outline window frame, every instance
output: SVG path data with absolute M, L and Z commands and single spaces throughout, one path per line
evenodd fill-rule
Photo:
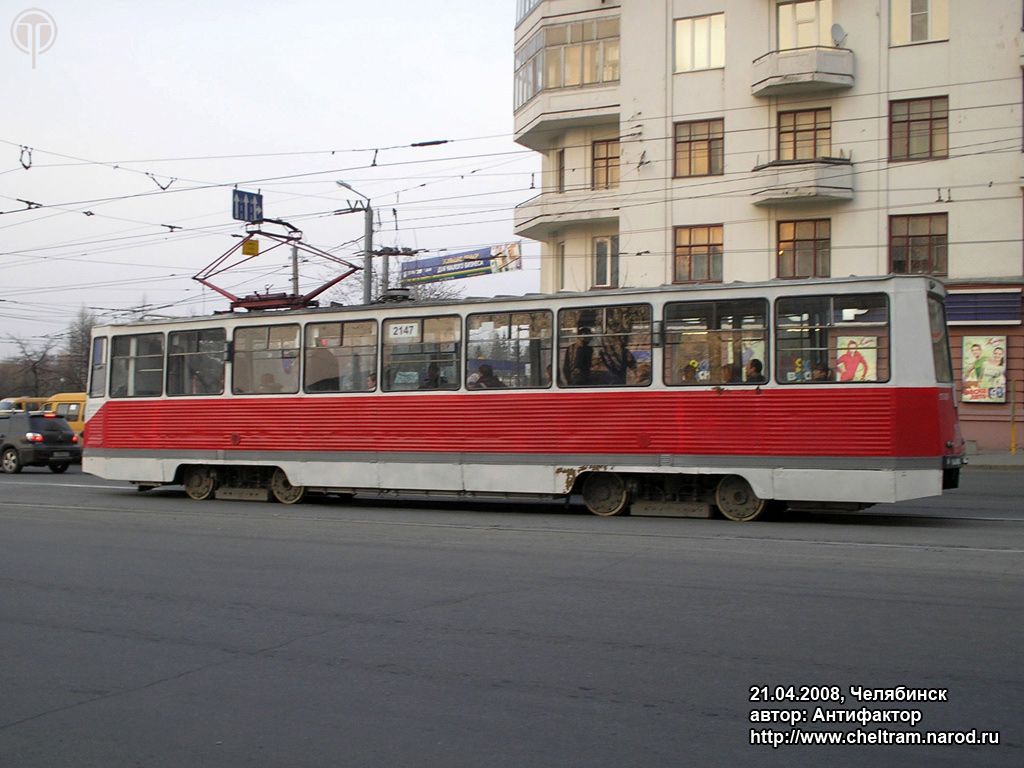
M 88 397 L 106 397 L 108 384 L 110 339 L 106 336 L 94 336 L 90 346 L 90 375 Z M 97 363 L 97 357 L 101 358 L 101 362 Z M 97 346 L 101 347 L 97 355 Z
M 675 122 L 673 132 L 673 178 L 689 178 L 724 175 L 724 118 L 707 118 L 709 119 Z M 706 172 L 693 171 L 696 159 L 700 157 L 701 150 L 703 150 L 707 168 Z M 707 138 L 693 138 L 694 128 L 706 126 Z M 685 157 L 687 168 L 685 172 L 681 170 L 681 161 Z M 684 128 L 688 134 L 685 139 L 680 139 L 680 133 Z
M 726 60 L 726 21 L 724 12 L 708 14 L 673 19 L 673 74 L 724 69 Z M 697 40 L 699 31 L 698 22 L 707 21 L 707 27 L 704 38 L 707 65 L 697 64 L 698 54 Z M 681 46 L 685 37 L 690 66 L 685 65 Z
M 831 218 L 784 220 L 777 222 L 777 244 L 776 277 L 783 280 L 792 279 L 803 279 L 826 278 L 831 277 Z M 811 274 L 801 274 L 798 270 L 800 248 L 796 245 L 799 243 L 811 243 L 813 266 Z M 786 250 L 783 243 L 792 243 L 793 274 L 783 274 L 782 261 L 786 256 Z M 814 223 L 815 234 L 813 238 L 803 238 L 797 237 L 800 224 Z M 819 255 L 823 252 L 827 254 L 827 268 L 824 274 L 819 274 Z M 793 239 L 783 240 L 783 227 L 793 226 Z M 819 236 L 818 227 L 823 224 L 828 226 L 828 239 Z M 824 240 L 828 240 L 825 248 L 820 248 L 818 244 Z
M 915 13 L 913 9 L 914 0 L 892 0 L 890 4 L 889 29 L 889 44 L 893 47 L 897 47 L 949 41 L 949 0 L 924 0 L 927 4 L 927 11 Z M 925 37 L 914 39 L 914 16 L 924 16 L 927 29 Z M 904 33 L 906 37 L 897 39 L 897 35 Z
M 890 215 L 888 219 L 889 231 L 888 253 L 889 263 L 889 274 L 899 274 L 947 276 L 949 260 L 949 224 L 947 212 Z M 927 238 L 928 263 L 929 271 L 921 272 L 911 271 L 913 238 Z M 901 246 L 906 249 L 906 270 L 896 272 L 894 255 L 897 237 L 907 241 Z M 911 233 L 912 222 L 928 220 L 929 232 L 925 235 Z M 935 270 L 935 252 L 939 246 L 944 250 L 944 270 Z M 905 220 L 906 234 L 900 235 L 894 234 L 894 223 L 899 220 Z M 940 234 L 932 234 L 932 222 L 942 220 L 944 231 Z M 943 242 L 939 244 L 934 241 L 941 236 Z
M 438 315 L 417 315 L 382 318 L 379 330 L 379 362 L 380 375 L 378 386 L 380 392 L 387 394 L 407 392 L 434 392 L 455 391 L 460 389 L 462 362 L 464 358 L 464 341 L 463 337 L 464 325 L 462 316 L 454 312 Z M 391 358 L 387 353 L 389 342 L 388 328 L 390 323 L 420 323 L 418 334 L 420 342 L 404 342 L 423 345 L 429 343 L 422 341 L 425 330 L 425 321 L 455 319 L 454 327 L 458 338 L 453 342 L 431 342 L 438 344 L 454 344 L 454 359 L 451 364 L 455 379 L 443 386 L 421 388 L 419 384 L 414 388 L 394 388 L 390 379 Z M 427 368 L 432 363 L 437 363 L 441 358 L 427 360 Z M 432 354 L 421 351 L 412 354 L 423 355 Z M 423 382 L 423 377 L 419 376 L 419 381 Z
M 665 386 L 674 387 L 717 386 L 759 386 L 771 382 L 772 333 L 771 326 L 771 304 L 767 298 L 759 296 L 739 299 L 701 299 L 666 302 L 662 310 L 662 356 L 663 362 L 662 381 Z M 675 359 L 676 349 L 685 345 L 669 340 L 673 331 L 668 330 L 672 321 L 669 315 L 672 308 L 708 305 L 714 308 L 715 326 L 702 329 L 709 347 L 707 380 L 699 380 L 700 368 L 698 363 L 692 381 L 676 380 L 675 372 L 679 367 Z M 759 330 L 763 351 L 758 359 L 762 364 L 762 381 L 735 380 L 721 381 L 721 376 L 715 377 L 714 372 L 721 373 L 723 366 L 739 367 L 739 376 L 746 377 L 746 364 L 742 359 L 743 335 Z M 726 315 L 719 308 L 733 310 L 729 316 L 734 316 L 735 309 L 745 304 L 761 304 L 763 325 L 734 328 L 721 328 L 718 319 Z M 716 348 L 721 349 L 723 334 L 739 334 L 740 363 L 722 362 L 720 354 L 717 360 L 710 352 L 713 341 L 710 337 L 715 336 L 717 341 Z M 729 343 L 736 344 L 736 339 L 730 339 Z
M 776 29 L 776 50 L 781 51 L 799 50 L 803 48 L 824 47 L 831 47 L 831 30 L 834 8 L 831 0 L 777 0 L 775 13 Z M 787 22 L 788 31 L 794 45 L 783 45 L 783 29 L 782 8 L 789 6 L 807 6 L 814 5 L 813 25 L 815 30 L 815 42 L 807 45 L 799 45 L 799 33 L 802 25 L 806 25 L 810 22 L 801 22 L 796 16 L 795 12 L 791 23 Z
M 777 117 L 777 159 L 781 162 L 814 162 L 832 157 L 832 124 L 830 107 L 815 107 L 817 108 L 780 111 Z M 806 135 L 810 133 L 812 153 L 810 156 L 801 155 L 800 148 L 807 143 Z M 812 128 L 801 127 L 799 123 L 800 116 L 813 115 Z M 819 113 L 825 113 L 827 117 L 827 127 L 819 126 Z M 791 144 L 784 143 L 785 136 L 792 136 Z M 792 121 L 791 125 L 784 126 L 784 120 Z M 792 154 L 791 158 L 784 156 L 787 150 Z M 823 134 L 828 134 L 826 139 L 819 138 Z
M 782 295 L 775 298 L 771 311 L 772 339 L 776 353 L 774 373 L 776 382 L 782 385 L 802 385 L 821 386 L 828 385 L 855 386 L 884 384 L 892 381 L 892 342 L 893 338 L 892 323 L 892 296 L 883 292 Z M 781 334 L 797 326 L 780 323 L 780 317 L 786 302 L 797 301 L 830 300 L 828 318 L 835 318 L 835 300 L 850 300 L 862 297 L 880 297 L 885 301 L 885 322 L 870 322 L 851 323 L 847 326 L 837 325 L 833 322 L 827 325 L 813 325 L 799 326 L 813 331 L 825 331 L 829 336 L 825 347 L 813 347 L 819 350 L 824 349 L 828 367 L 829 378 L 815 380 L 811 378 L 795 379 L 782 374 L 781 366 L 788 355 L 785 351 L 786 347 L 779 344 Z M 836 377 L 838 373 L 835 366 L 839 353 L 839 334 L 835 334 L 835 352 L 832 348 L 834 329 L 851 328 L 859 329 L 885 326 L 885 345 L 874 347 L 876 355 L 875 367 L 876 377 L 870 380 L 841 381 Z M 881 378 L 878 374 L 884 365 L 887 377 Z M 884 349 L 885 358 L 880 357 Z
M 167 339 L 164 331 L 152 331 L 144 333 L 122 334 L 111 337 L 109 365 L 109 397 L 114 399 L 155 398 L 163 396 L 166 365 Z M 157 393 L 137 394 L 140 372 L 159 370 Z M 114 387 L 115 378 L 115 360 L 127 360 L 125 372 L 125 394 L 116 394 Z M 160 340 L 160 354 L 142 355 L 138 354 L 139 339 L 154 337 Z M 124 356 L 115 356 L 115 345 L 122 340 L 129 340 L 129 354 Z M 160 368 L 139 368 L 138 361 L 142 359 L 156 358 L 160 359 Z
M 655 349 L 655 318 L 653 306 L 650 302 L 630 302 L 619 304 L 603 304 L 560 307 L 556 315 L 555 341 L 556 363 L 557 367 L 553 371 L 559 389 L 603 388 L 633 389 L 652 386 L 654 381 L 653 368 Z M 649 328 L 646 334 L 648 338 L 646 348 L 646 352 L 650 369 L 647 381 L 635 383 L 618 383 L 614 382 L 573 384 L 568 381 L 564 364 L 569 350 L 580 336 L 578 333 L 572 336 L 572 342 L 563 344 L 563 330 L 563 317 L 566 313 L 573 312 L 577 313 L 577 331 L 585 326 L 580 319 L 583 312 L 602 312 L 602 332 L 598 334 L 592 332 L 585 337 L 591 339 L 600 337 L 644 335 L 643 333 L 617 333 L 604 330 L 608 326 L 607 315 L 608 310 L 633 308 L 635 307 L 646 308 Z M 629 352 L 635 363 L 629 370 L 635 370 L 642 364 L 630 348 Z M 600 349 L 591 346 L 599 358 L 606 349 L 605 343 L 601 342 Z M 623 371 L 622 377 L 628 379 L 629 372 Z
M 553 375 L 548 377 L 546 383 L 526 386 L 511 384 L 508 379 L 503 381 L 503 386 L 499 388 L 475 387 L 469 384 L 469 380 L 479 366 L 483 358 L 476 356 L 471 357 L 471 346 L 475 344 L 484 344 L 494 340 L 473 342 L 470 337 L 471 331 L 471 323 L 475 318 L 505 316 L 509 319 L 508 328 L 513 328 L 512 317 L 516 315 L 547 315 L 550 333 L 547 339 L 547 361 L 541 360 L 540 365 L 545 365 L 553 371 L 554 357 L 555 331 L 554 327 L 555 319 L 553 310 L 534 308 L 484 312 L 471 312 L 466 315 L 464 321 L 464 344 L 465 350 L 463 363 L 465 388 L 469 391 L 511 391 L 549 389 L 553 387 Z M 531 342 L 535 338 L 521 339 L 510 338 L 506 341 L 517 342 Z M 544 357 L 544 336 L 537 338 L 541 343 L 540 348 L 541 357 Z
M 167 341 L 164 391 L 168 397 L 197 397 L 216 396 L 224 394 L 226 385 L 226 364 L 228 356 L 227 328 L 215 326 L 210 326 L 203 328 L 195 328 L 171 330 L 167 334 Z M 211 353 L 203 351 L 174 353 L 173 349 L 174 337 L 189 334 L 199 334 L 212 331 L 219 331 L 223 336 L 223 348 L 221 352 L 220 369 L 220 389 L 206 392 L 172 392 L 172 360 L 180 359 L 182 364 L 186 366 L 183 372 L 188 371 L 188 363 L 201 356 L 212 357 Z M 191 374 L 195 375 L 196 371 L 192 369 Z M 197 348 L 199 341 L 197 337 Z
M 608 190 L 618 188 L 620 179 L 621 151 L 620 138 L 592 140 L 591 155 L 591 189 L 596 190 Z M 599 170 L 604 180 L 599 182 Z M 599 150 L 604 154 L 599 157 Z
M 592 288 L 610 289 L 619 287 L 620 265 L 619 238 L 617 234 L 596 236 L 592 238 L 592 255 L 594 267 L 592 274 L 593 278 Z M 598 255 L 598 248 L 600 243 L 607 243 L 607 253 L 603 256 Z M 599 282 L 599 265 L 604 262 L 605 282 Z
M 301 338 L 303 360 L 301 382 L 302 392 L 309 394 L 363 394 L 375 391 L 378 387 L 380 347 L 380 326 L 377 320 L 373 317 L 360 319 L 311 321 L 304 325 Z M 373 329 L 373 344 L 372 365 L 369 371 L 362 375 L 364 382 L 372 375 L 375 381 L 373 388 L 368 386 L 343 388 L 340 383 L 342 379 L 338 364 L 343 358 L 330 351 L 331 347 L 317 346 L 310 346 L 311 334 L 321 326 L 339 326 L 342 343 L 332 349 L 356 350 L 364 347 L 348 347 L 344 346 L 345 326 L 370 324 Z M 339 373 L 337 377 L 338 389 L 310 389 L 325 378 L 309 383 L 309 372 L 312 367 L 311 360 L 317 350 L 325 350 L 333 358 L 332 362 Z M 359 358 L 369 357 L 369 355 L 350 354 L 343 359 L 352 360 Z
M 724 224 L 713 224 L 683 225 L 673 227 L 673 284 L 716 283 L 723 283 L 724 238 Z M 694 255 L 704 255 L 707 259 L 706 277 L 693 277 L 693 259 Z M 685 279 L 680 277 L 679 260 L 684 255 L 689 257 L 687 275 Z M 693 234 L 700 230 L 707 230 L 706 242 L 693 243 Z M 684 231 L 690 234 L 689 242 L 684 244 L 679 243 L 680 236 Z M 694 249 L 703 248 L 707 251 L 703 254 L 695 254 Z M 713 239 L 717 234 L 717 240 Z M 681 253 L 685 249 L 687 253 Z
M 948 95 L 933 96 L 889 101 L 888 140 L 889 162 L 907 162 L 949 159 L 949 99 Z M 919 123 L 927 123 L 928 150 L 926 154 L 912 154 L 912 141 L 915 135 L 913 126 Z M 928 102 L 928 118 L 912 118 L 913 105 Z M 906 119 L 897 119 L 894 107 L 906 105 Z M 935 116 L 935 102 L 945 102 L 944 114 L 940 117 Z M 897 140 L 906 141 L 906 152 L 896 153 L 895 144 Z M 897 125 L 905 125 L 905 135 L 897 139 L 895 130 Z M 940 150 L 935 149 L 937 135 L 944 138 L 944 149 Z M 936 124 L 943 124 L 937 130 Z
M 231 391 L 233 395 L 244 396 L 288 395 L 298 394 L 301 388 L 302 338 L 302 326 L 296 323 L 256 323 L 236 326 L 233 330 L 231 341 L 231 352 L 232 372 Z M 294 376 L 289 375 L 289 379 L 294 379 L 294 388 L 288 389 L 274 383 L 282 388 L 273 390 L 261 389 L 264 385 L 261 378 L 260 383 L 253 382 L 249 389 L 241 389 L 238 384 L 238 356 L 263 351 L 267 352 L 274 351 L 269 345 L 270 336 L 273 330 L 282 328 L 296 328 L 296 345 L 293 350 L 287 347 L 281 347 L 277 350 L 283 353 L 278 356 L 280 360 L 293 359 L 293 366 L 299 367 Z M 266 330 L 268 345 L 264 350 L 239 350 L 238 337 L 240 333 L 259 329 Z M 289 351 L 294 351 L 294 355 L 284 354 Z M 264 359 L 270 360 L 275 358 L 268 356 Z

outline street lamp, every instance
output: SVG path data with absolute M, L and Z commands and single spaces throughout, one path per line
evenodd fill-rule
M 363 304 L 370 304 L 372 296 L 372 274 L 373 270 L 372 263 L 373 235 L 373 215 L 370 198 L 360 192 L 344 181 L 335 181 L 338 186 L 347 189 L 363 198 L 366 202 L 363 207 L 365 219 L 364 240 L 364 263 Z M 349 204 L 352 210 L 359 209 Z

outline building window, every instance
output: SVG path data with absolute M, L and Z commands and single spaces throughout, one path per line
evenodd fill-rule
M 617 235 L 608 237 L 594 238 L 594 287 L 617 287 L 619 279 L 619 239 Z
M 897 274 L 921 274 L 946 275 L 948 271 L 948 228 L 947 213 L 932 214 L 889 216 L 890 242 L 890 272 Z
M 894 0 L 891 4 L 891 44 L 900 45 L 948 39 L 949 0 Z
M 890 160 L 897 161 L 948 157 L 948 97 L 940 97 L 895 101 L 890 103 Z
M 517 24 L 520 22 L 539 4 L 540 0 L 517 0 L 516 11 L 517 9 L 516 16 Z
M 675 228 L 674 282 L 722 282 L 723 225 L 706 225 L 679 227 Z
M 683 122 L 675 124 L 675 177 L 718 175 L 724 174 L 724 119 Z
M 784 50 L 817 46 L 831 46 L 832 0 L 780 0 L 777 7 L 778 35 L 778 50 Z
M 565 149 L 560 149 L 556 151 L 555 162 L 556 184 L 556 190 L 559 194 L 565 192 L 566 173 L 565 156 Z
M 781 278 L 809 278 L 830 276 L 830 219 L 818 219 L 817 220 L 783 221 L 778 223 L 778 253 L 777 276 Z
M 617 187 L 619 183 L 619 172 L 620 144 L 618 139 L 593 141 L 592 158 L 592 189 L 607 189 Z
M 619 81 L 619 17 L 607 18 L 547 26 L 528 39 L 515 53 L 514 106 L 517 110 L 543 90 L 613 82 Z
M 675 73 L 725 67 L 725 14 L 716 14 L 697 18 L 677 19 L 675 23 Z
M 566 288 L 566 243 L 562 241 L 557 243 L 556 248 L 556 263 L 554 273 L 556 282 L 555 287 L 556 292 Z
M 831 153 L 831 125 L 830 108 L 779 113 L 778 157 L 780 161 L 811 160 L 829 157 Z

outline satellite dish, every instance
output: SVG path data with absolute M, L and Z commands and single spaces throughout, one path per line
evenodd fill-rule
M 837 23 L 832 25 L 830 30 L 833 43 L 835 47 L 841 47 L 847 36 L 847 34 L 841 25 Z

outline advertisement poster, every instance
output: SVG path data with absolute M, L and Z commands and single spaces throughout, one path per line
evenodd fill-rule
M 522 269 L 521 253 L 519 243 L 507 243 L 464 252 L 408 261 L 400 264 L 401 282 L 402 286 L 464 278 Z
M 842 382 L 877 381 L 877 338 L 865 336 L 838 336 L 837 341 L 837 355 L 835 363 L 835 370 L 836 380 Z
M 1006 361 L 1005 357 L 1006 336 L 965 336 L 963 340 L 962 391 L 962 401 L 974 403 L 1004 403 L 1006 398 Z

